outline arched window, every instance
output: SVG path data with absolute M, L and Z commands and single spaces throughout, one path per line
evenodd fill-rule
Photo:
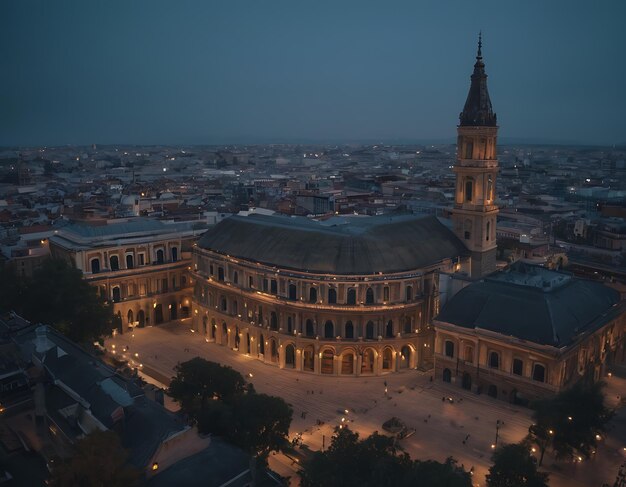
M 232 313 L 233 315 L 237 315 L 238 313 L 238 304 L 237 300 L 233 300 L 232 305 Z
M 345 325 L 345 337 L 350 339 L 354 338 L 354 327 L 352 322 L 350 321 L 348 321 Z
M 270 282 L 270 293 L 275 295 L 279 293 L 278 292 L 277 280 L 273 279 Z
M 265 353 L 265 346 L 264 337 L 262 333 L 259 338 L 259 353 L 260 355 L 264 355 Z
M 110 270 L 115 271 L 119 270 L 119 260 L 118 256 L 114 255 L 110 256 Z
M 347 304 L 350 305 L 356 305 L 356 289 L 354 288 L 350 288 L 347 292 Z
M 272 311 L 270 315 L 270 329 L 273 330 L 277 330 L 278 328 L 278 320 L 276 312 Z
M 390 293 L 388 285 L 383 288 L 383 300 L 386 302 L 388 302 L 390 297 Z
M 496 398 L 497 398 L 498 395 L 497 388 L 496 386 L 492 384 L 493 385 L 489 385 L 487 394 L 491 397 Z
M 324 337 L 327 338 L 333 338 L 334 336 L 334 327 L 333 322 L 329 320 L 330 321 L 326 321 L 324 328 Z
M 499 368 L 499 353 L 494 351 L 493 351 L 489 353 L 489 367 L 494 368 Z
M 521 376 L 523 375 L 523 362 L 521 359 L 515 358 L 513 361 L 513 374 Z
M 238 272 L 236 271 L 234 271 L 233 276 L 233 282 L 234 284 L 238 284 Z
M 473 363 L 474 350 L 474 346 L 466 345 L 465 347 L 465 351 L 464 360 L 469 363 Z
M 473 179 L 469 178 L 465 180 L 465 201 L 468 202 L 472 202 L 473 198 L 473 186 L 474 184 Z
M 292 333 L 293 331 L 292 317 L 291 319 L 290 315 L 287 319 L 287 331 L 288 333 Z
M 409 316 L 405 317 L 404 326 L 404 333 L 407 334 L 412 333 L 412 328 L 411 317 L 407 317 Z
M 385 335 L 387 338 L 391 338 L 394 336 L 393 329 L 393 321 L 391 320 L 389 320 L 386 326 L 386 330 Z
M 113 302 L 119 302 L 121 299 L 121 294 L 120 287 L 116 286 L 112 288 L 112 298 Z
M 328 291 L 328 303 L 331 304 L 335 304 L 337 301 L 337 294 L 336 289 L 331 287 Z
M 490 239 L 491 226 L 491 222 L 489 221 L 487 221 L 486 226 L 486 241 L 489 241 Z
M 370 287 L 368 287 L 366 291 L 366 304 L 374 304 L 374 292 L 372 288 Z
M 94 275 L 95 274 L 100 272 L 100 260 L 97 258 L 95 258 L 91 260 L 91 271 Z
M 164 262 L 164 253 L 163 249 L 158 249 L 156 253 L 156 256 L 157 264 L 163 264 Z
M 408 302 L 412 301 L 413 297 L 413 293 L 412 286 L 407 286 L 405 290 L 405 300 Z
M 291 368 L 295 368 L 295 349 L 293 345 L 292 344 L 288 344 L 285 349 L 285 366 Z
M 366 339 L 374 339 L 374 324 L 372 321 L 368 321 L 366 325 Z
M 218 280 L 220 281 L 224 281 L 224 269 L 223 267 L 219 267 L 218 270 Z
M 533 380 L 541 382 L 545 382 L 545 368 L 543 365 L 539 364 L 534 364 L 533 369 Z
M 126 268 L 128 269 L 132 269 L 134 266 L 134 262 L 133 255 L 131 254 L 127 254 L 126 257 Z
M 309 290 L 309 302 L 312 303 L 316 303 L 317 301 L 317 290 L 315 287 L 311 287 Z
M 315 334 L 314 330 L 314 326 L 312 320 L 308 319 L 305 324 L 305 335 L 308 337 L 313 337 Z
M 450 357 L 454 357 L 454 344 L 451 340 L 446 340 L 444 346 L 444 352 L 445 356 Z
M 297 289 L 295 284 L 289 284 L 289 300 L 293 301 L 297 300 Z
M 173 247 L 171 248 L 172 262 L 177 262 L 178 260 L 178 251 L 177 247 Z
M 227 311 L 227 302 L 226 298 L 222 297 L 221 302 L 221 311 Z
M 470 140 L 466 142 L 465 149 L 465 159 L 472 159 L 473 157 L 473 142 Z
M 134 321 L 134 317 L 132 309 L 129 309 L 127 315 L 127 320 L 129 325 L 131 325 Z

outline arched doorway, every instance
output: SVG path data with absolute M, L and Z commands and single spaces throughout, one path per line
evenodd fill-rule
M 295 368 L 295 348 L 292 344 L 288 344 L 285 348 L 285 367 L 290 368 Z
M 401 369 L 405 369 L 410 368 L 411 358 L 411 348 L 407 345 L 406 345 L 401 348 L 399 364 L 399 368 Z
M 314 351 L 313 346 L 307 346 L 303 351 L 303 370 L 310 371 L 314 371 Z
M 119 260 L 118 256 L 114 255 L 113 255 L 111 256 L 110 257 L 110 270 L 113 271 L 118 271 L 119 269 Z
M 366 304 L 374 304 L 374 292 L 372 288 L 370 287 L 368 287 L 366 291 Z
M 449 383 L 451 382 L 451 377 L 452 377 L 450 369 L 446 368 L 443 371 L 443 381 Z
M 128 269 L 132 269 L 134 266 L 134 261 L 133 256 L 132 254 L 128 254 L 127 256 L 126 254 L 126 268 Z
M 374 350 L 370 349 L 363 350 L 362 357 L 361 374 L 373 374 L 375 371 L 375 354 Z
M 471 390 L 472 384 L 472 379 L 470 374 L 466 372 L 463 374 L 462 381 L 462 387 L 467 390 Z
M 326 321 L 324 328 L 324 337 L 327 338 L 333 338 L 334 336 L 334 327 L 333 322 L 329 320 L 330 321 Z
M 116 286 L 112 288 L 112 298 L 113 302 L 119 302 L 121 299 L 121 294 L 120 287 Z
M 241 336 L 240 337 L 240 332 L 238 326 L 236 326 L 235 329 L 235 337 L 234 335 L 235 347 L 237 349 L 239 349 Z
M 246 348 L 245 353 L 249 354 L 251 350 L 251 340 L 249 332 L 246 332 Z
M 178 304 L 174 301 L 172 302 L 171 302 L 169 306 L 170 310 L 170 318 L 172 321 L 176 320 L 178 316 L 177 309 Z
M 392 371 L 393 369 L 393 352 L 391 348 L 386 348 L 383 350 L 382 363 L 382 367 L 383 371 Z
M 207 333 L 208 316 L 206 315 L 204 315 L 202 321 L 202 331 L 205 336 Z
M 163 317 L 163 313 L 162 304 L 157 304 L 155 308 L 154 307 L 155 313 L 155 324 L 158 324 L 163 323 L 164 319 Z
M 322 352 L 321 361 L 321 374 L 334 374 L 334 352 L 330 349 L 326 349 Z
M 259 338 L 259 355 L 264 356 L 265 354 L 265 343 L 263 334 L 261 334 Z
M 127 315 L 127 322 L 129 326 L 132 326 L 134 322 L 134 315 L 132 309 L 129 309 Z
M 138 314 L 137 315 L 138 326 L 142 328 L 145 326 L 145 314 L 144 310 L 139 310 Z
M 214 341 L 216 338 L 216 334 L 217 326 L 215 320 L 216 319 L 211 319 L 211 337 Z
M 278 348 L 276 340 L 272 337 L 269 341 L 270 347 L 270 361 L 273 363 L 277 363 L 279 358 L 278 353 Z
M 222 325 L 222 329 L 221 344 L 227 346 L 228 344 L 228 330 L 227 325 L 223 320 Z
M 342 355 L 341 366 L 341 375 L 354 375 L 354 354 L 351 352 L 346 352 Z

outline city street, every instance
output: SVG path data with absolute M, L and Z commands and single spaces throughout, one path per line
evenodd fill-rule
M 442 461 L 451 456 L 466 468 L 474 467 L 475 485 L 485 485 L 485 475 L 491 463 L 492 445 L 519 441 L 526 435 L 530 421 L 530 410 L 478 395 L 455 386 L 430 381 L 430 373 L 411 370 L 385 376 L 356 378 L 321 376 L 279 369 L 205 340 L 203 336 L 193 332 L 183 324 L 171 324 L 158 327 L 149 327 L 113 337 L 106 342 L 107 349 L 128 359 L 146 375 L 153 377 L 155 383 L 166 385 L 177 363 L 197 356 L 231 366 L 252 382 L 257 391 L 282 397 L 294 407 L 291 438 L 301 433 L 304 444 L 314 451 L 329 445 L 333 428 L 343 422 L 364 437 L 375 431 L 383 433 L 382 424 L 395 415 L 416 433 L 400 442 L 414 459 L 431 459 Z M 595 459 L 575 465 L 559 464 L 560 472 L 550 467 L 553 461 L 547 454 L 543 464 L 551 471 L 551 486 L 591 487 L 613 482 L 619 465 L 625 458 L 620 441 L 612 440 L 601 446 Z M 290 462 L 285 456 L 272 457 L 272 466 L 281 474 L 296 477 Z M 624 387 L 624 380 L 611 378 L 607 395 L 617 401 L 615 391 Z

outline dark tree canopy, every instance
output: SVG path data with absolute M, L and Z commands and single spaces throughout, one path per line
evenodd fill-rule
M 496 450 L 493 456 L 494 463 L 490 469 L 487 478 L 487 487 L 548 487 L 548 474 L 537 471 L 537 467 L 530 453 L 530 446 L 526 443 L 512 444 L 501 447 Z
M 451 457 L 444 464 L 433 461 L 412 461 L 408 455 L 397 448 L 393 438 L 375 433 L 361 441 L 358 434 L 346 428 L 337 429 L 328 450 L 324 452 L 316 452 L 310 460 L 303 465 L 303 469 L 300 473 L 303 487 L 348 487 L 353 486 L 370 487 L 400 487 L 404 486 L 419 487 L 471 487 L 471 475 L 460 468 Z
M 133 487 L 141 484 L 141 472 L 127 463 L 128 457 L 128 452 L 122 448 L 118 435 L 112 431 L 95 431 L 76 443 L 74 455 L 67 460 L 59 463 L 52 472 L 53 485 L 60 487 L 89 487 L 98 486 L 121 487 Z
M 264 458 L 272 451 L 278 451 L 287 445 L 287 440 L 292 417 L 292 408 L 281 398 L 263 394 L 249 393 L 238 397 L 233 406 L 233 414 L 235 426 L 231 434 L 233 442 L 240 446 L 253 455 Z
M 214 399 L 229 403 L 237 396 L 243 394 L 246 385 L 245 380 L 240 373 L 229 367 L 197 357 L 176 366 L 176 376 L 171 380 L 168 394 L 181 404 L 182 410 L 190 415 L 197 420 L 201 413 Z
M 606 425 L 613 415 L 612 411 L 604 406 L 604 396 L 602 392 L 603 384 L 598 382 L 591 384 L 580 382 L 573 387 L 560 393 L 553 398 L 539 401 L 534 404 L 533 418 L 535 422 L 529 429 L 529 440 L 538 445 L 541 450 L 541 459 L 546 448 L 551 446 L 558 458 L 569 458 L 578 455 L 588 458 L 593 450 L 597 447 L 597 436 L 605 431 Z
M 104 302 L 97 293 L 97 289 L 88 284 L 83 278 L 81 272 L 60 259 L 47 259 L 34 273 L 31 279 L 16 279 L 12 284 L 16 287 L 11 296 L 12 303 L 0 302 L 2 306 L 12 309 L 31 322 L 51 325 L 73 340 L 80 343 L 91 342 L 111 332 L 117 325 L 112 306 Z

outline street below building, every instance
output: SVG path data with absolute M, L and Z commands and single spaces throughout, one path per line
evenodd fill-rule
M 399 442 L 413 459 L 443 461 L 451 455 L 466 469 L 474 468 L 475 485 L 484 487 L 493 449 L 497 445 L 518 442 L 524 438 L 531 422 L 531 410 L 467 391 L 455 385 L 431 380 L 430 372 L 408 370 L 383 376 L 349 377 L 315 375 L 277 367 L 213 343 L 208 343 L 202 335 L 189 329 L 184 322 L 140 329 L 107 339 L 105 344 L 108 351 L 128 360 L 131 367 L 136 367 L 157 384 L 167 385 L 168 378 L 173 376 L 176 364 L 197 356 L 232 367 L 240 372 L 259 392 L 281 397 L 293 407 L 293 419 L 290 432 L 291 440 L 299 435 L 311 451 L 329 447 L 334 427 L 344 424 L 364 437 L 375 431 L 383 433 L 382 423 L 395 416 L 416 432 Z M 605 482 L 612 486 L 620 464 L 626 460 L 624 433 L 625 424 L 622 418 L 607 439 L 603 440 L 594 458 L 577 464 L 557 463 L 547 454 L 543 464 L 550 473 L 550 486 L 555 487 L 599 487 Z M 270 457 L 270 465 L 279 473 L 297 482 L 296 464 L 283 455 Z M 608 380 L 607 397 L 612 408 L 620 401 L 619 390 L 623 391 L 626 383 L 623 379 L 613 377 Z

